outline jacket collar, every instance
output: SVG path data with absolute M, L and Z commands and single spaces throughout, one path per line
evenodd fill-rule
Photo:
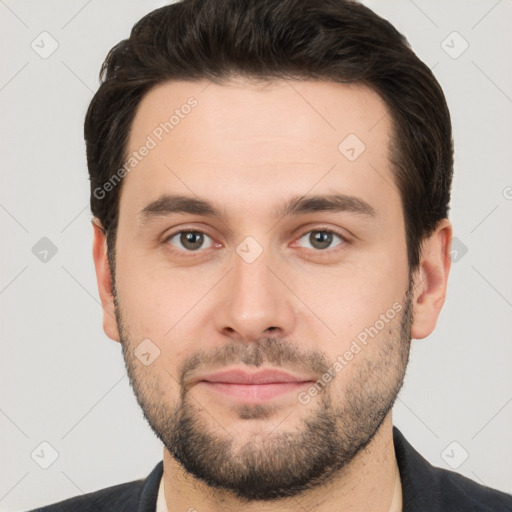
M 138 512 L 155 512 L 159 487 L 163 472 L 163 461 L 160 461 L 155 467 L 146 479 L 143 486 L 138 507 Z

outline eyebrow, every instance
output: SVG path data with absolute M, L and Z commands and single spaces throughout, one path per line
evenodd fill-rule
M 276 217 L 282 217 L 319 212 L 348 212 L 375 218 L 376 213 L 373 207 L 366 202 L 356 197 L 343 194 L 327 194 L 329 195 L 300 196 L 289 199 L 273 211 Z M 217 207 L 209 201 L 189 196 L 165 194 L 150 203 L 140 211 L 138 216 L 143 224 L 154 218 L 163 217 L 173 214 L 193 214 L 224 219 L 226 215 L 224 210 Z

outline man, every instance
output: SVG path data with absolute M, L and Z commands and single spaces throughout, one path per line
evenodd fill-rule
M 121 343 L 130 381 L 147 421 L 164 445 L 163 459 L 147 478 L 68 500 L 39 510 L 194 511 L 485 511 L 512 510 L 512 497 L 428 464 L 392 425 L 391 409 L 404 379 L 411 338 L 421 339 L 432 333 L 444 301 L 450 264 L 451 225 L 447 218 L 453 167 L 450 116 L 438 82 L 391 25 L 360 4 L 344 0 L 302 2 L 295 0 L 185 0 L 150 13 L 136 24 L 129 39 L 112 48 L 102 68 L 103 83 L 90 104 L 85 123 L 94 235 L 93 251 L 106 335 Z

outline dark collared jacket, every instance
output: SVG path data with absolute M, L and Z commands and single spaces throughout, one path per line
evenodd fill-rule
M 402 480 L 403 512 L 512 512 L 512 495 L 507 494 L 481 485 L 454 472 L 434 467 L 429 463 L 408 443 L 399 430 L 395 427 L 393 433 L 396 456 Z M 118 485 L 69 499 L 35 510 L 30 512 L 155 512 L 159 486 L 163 471 L 163 462 L 160 461 L 147 478 Z M 174 512 L 171 507 L 168 512 Z

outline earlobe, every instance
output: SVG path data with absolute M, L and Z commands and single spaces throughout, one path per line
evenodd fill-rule
M 420 264 L 414 279 L 412 338 L 421 339 L 427 337 L 434 329 L 445 299 L 449 272 L 451 265 L 450 251 L 452 236 L 452 227 L 448 219 L 443 219 L 438 224 L 433 234 L 423 241 L 421 248 Z
M 113 340 L 119 342 L 120 338 L 115 313 L 112 279 L 107 254 L 107 248 L 106 235 L 100 221 L 96 218 L 92 219 L 93 231 L 93 255 L 98 289 L 103 310 L 103 328 L 106 335 Z

